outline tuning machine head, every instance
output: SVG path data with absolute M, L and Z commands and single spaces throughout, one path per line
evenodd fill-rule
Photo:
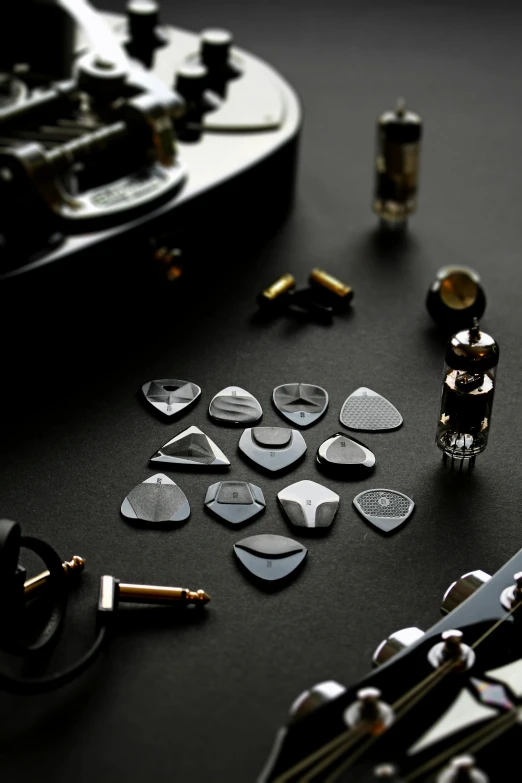
M 514 574 L 514 584 L 503 590 L 500 600 L 502 605 L 506 610 L 511 611 L 518 603 L 522 601 L 522 572 L 518 572 Z
M 407 627 L 392 634 L 383 641 L 376 649 L 372 658 L 373 665 L 376 667 L 388 662 L 392 658 L 419 640 L 425 634 L 422 630 L 416 627 Z
M 334 680 L 329 680 L 317 684 L 301 693 L 292 704 L 289 711 L 290 723 L 295 723 L 321 707 L 337 698 L 346 692 L 346 688 Z
M 476 659 L 476 655 L 473 649 L 469 646 L 463 643 L 463 634 L 460 630 L 454 629 L 444 631 L 441 635 L 441 641 L 435 644 L 428 653 L 428 661 L 434 668 L 438 668 L 451 661 L 459 671 L 468 671 L 474 664 Z
M 475 760 L 472 756 L 466 754 L 453 758 L 448 766 L 444 768 L 440 774 L 436 779 L 436 783 L 489 783 L 489 779 L 482 771 L 477 768 Z
M 477 590 L 489 581 L 491 577 L 489 574 L 481 570 L 474 570 L 463 575 L 449 586 L 444 595 L 441 607 L 441 613 L 447 614 L 459 606 Z

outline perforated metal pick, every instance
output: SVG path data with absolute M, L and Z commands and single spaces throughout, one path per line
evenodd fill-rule
M 347 398 L 341 410 L 340 420 L 343 425 L 350 429 L 370 431 L 383 431 L 396 429 L 402 425 L 403 419 L 398 410 L 385 398 L 368 388 L 360 387 Z
M 196 426 L 191 426 L 169 441 L 150 457 L 150 462 L 161 462 L 176 465 L 211 467 L 227 466 L 231 464 L 224 454 L 211 439 Z
M 273 401 L 275 406 L 282 415 L 298 426 L 305 427 L 317 421 L 326 411 L 328 404 L 328 394 L 323 388 L 312 384 L 292 383 L 280 385 L 273 390 Z
M 215 420 L 221 423 L 238 425 L 243 424 L 254 423 L 260 419 L 262 415 L 262 409 L 260 404 L 255 397 L 248 392 L 241 388 L 236 386 L 229 386 L 218 393 L 212 400 L 209 406 L 209 415 Z
M 279 492 L 277 497 L 288 518 L 293 525 L 310 528 L 329 527 L 332 523 L 339 507 L 340 497 L 333 491 L 313 481 L 307 480 L 302 480 L 287 487 Z
M 223 481 L 212 485 L 208 488 L 205 500 L 205 506 L 217 515 L 231 524 L 242 524 L 264 510 L 266 505 L 262 490 L 258 487 L 245 481 Z
M 375 456 L 372 451 L 355 439 L 349 437 L 343 433 L 337 433 L 322 443 L 319 447 L 317 454 L 317 461 L 321 466 L 346 476 L 363 474 L 372 470 L 376 462 Z
M 307 447 L 303 437 L 299 431 L 282 427 L 255 427 L 245 429 L 239 441 L 239 449 L 254 462 L 271 472 L 275 472 L 284 469 L 303 456 L 306 451 Z
M 272 582 L 289 576 L 304 560 L 308 551 L 302 544 L 289 538 L 277 535 L 265 534 L 243 539 L 234 545 L 235 554 L 248 571 L 260 579 Z
M 142 387 L 142 391 L 147 401 L 155 408 L 170 417 L 180 412 L 194 402 L 198 398 L 201 393 L 201 388 L 195 384 L 187 381 L 174 379 L 163 379 L 147 382 Z
M 153 523 L 179 522 L 188 518 L 190 514 L 190 506 L 186 496 L 179 486 L 164 474 L 156 474 L 135 487 L 124 500 L 121 507 L 121 514 L 128 518 Z
M 391 532 L 405 522 L 412 514 L 415 504 L 408 496 L 394 490 L 384 489 L 371 489 L 358 494 L 353 501 L 354 506 L 365 519 L 382 531 Z

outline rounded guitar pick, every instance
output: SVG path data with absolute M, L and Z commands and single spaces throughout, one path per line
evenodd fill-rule
M 201 388 L 195 384 L 188 381 L 173 379 L 163 379 L 147 382 L 142 387 L 142 391 L 147 401 L 155 408 L 170 417 L 180 412 L 194 402 L 198 398 L 201 393 Z
M 296 461 L 306 452 L 307 446 L 301 433 L 296 430 L 280 427 L 256 427 L 246 429 L 241 436 L 239 443 L 239 449 L 255 463 L 272 472 L 282 470 Z
M 222 481 L 209 486 L 205 499 L 205 506 L 223 519 L 232 524 L 242 524 L 264 510 L 266 505 L 262 489 L 246 481 Z
M 302 480 L 287 487 L 279 492 L 277 497 L 290 522 L 296 526 L 311 528 L 329 527 L 332 523 L 339 507 L 340 499 L 339 495 L 327 488 L 313 481 L 307 480 Z
M 235 554 L 248 571 L 258 578 L 263 580 L 272 582 L 289 576 L 304 560 L 308 551 L 302 544 L 287 537 L 270 534 L 262 534 L 241 540 L 234 545 Z
M 374 454 L 360 442 L 341 433 L 337 433 L 322 443 L 317 452 L 317 462 L 322 466 L 348 476 L 368 472 L 374 468 L 376 460 Z
M 281 414 L 298 426 L 305 427 L 317 421 L 326 411 L 328 404 L 328 394 L 323 388 L 312 384 L 292 383 L 278 386 L 273 390 L 273 401 L 275 406 Z
M 262 415 L 262 410 L 261 406 L 255 397 L 248 392 L 241 388 L 236 386 L 229 386 L 218 393 L 212 400 L 209 406 L 209 415 L 215 420 L 221 423 L 230 424 L 241 424 L 254 423 L 260 419 Z
M 402 425 L 403 419 L 398 410 L 385 398 L 368 388 L 360 387 L 347 398 L 341 410 L 340 420 L 343 425 L 350 429 L 370 431 L 383 431 L 396 429 Z
M 231 465 L 229 461 L 224 454 L 211 439 L 196 426 L 191 426 L 170 440 L 149 458 L 151 462 L 162 462 L 174 465 L 218 467 Z
M 187 498 L 179 486 L 166 476 L 162 474 L 156 474 L 135 487 L 124 500 L 121 507 L 121 514 L 127 518 L 154 523 L 179 522 L 188 518 L 190 514 L 190 506 Z
M 408 496 L 394 490 L 382 489 L 371 489 L 358 494 L 353 501 L 354 506 L 366 520 L 384 532 L 390 532 L 394 530 L 409 518 L 413 511 L 415 504 Z

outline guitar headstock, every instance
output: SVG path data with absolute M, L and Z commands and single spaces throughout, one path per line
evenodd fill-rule
M 516 748 L 511 737 L 522 723 L 522 658 L 520 626 L 522 619 L 522 550 L 492 577 L 482 571 L 468 572 L 449 587 L 442 600 L 443 618 L 426 632 L 411 627 L 392 634 L 377 647 L 373 660 L 376 669 L 354 686 L 347 688 L 335 682 L 322 682 L 303 693 L 291 706 L 287 725 L 280 730 L 258 783 L 324 783 L 385 780 L 448 783 L 467 780 L 476 783 L 507 779 Z

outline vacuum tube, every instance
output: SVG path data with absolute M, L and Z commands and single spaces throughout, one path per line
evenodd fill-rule
M 377 139 L 375 191 L 373 205 L 373 209 L 381 217 L 381 225 L 386 228 L 404 228 L 409 215 L 415 211 L 417 203 L 417 190 L 422 122 L 420 116 L 406 109 L 405 102 L 400 98 L 394 110 L 383 113 L 377 120 Z
M 487 446 L 490 428 L 497 366 L 499 359 L 499 346 L 493 338 L 480 330 L 476 317 L 471 328 L 457 333 L 449 340 L 446 351 L 440 413 L 436 436 L 436 445 L 442 450 L 444 462 L 452 468 L 462 471 L 468 470 L 474 463 L 476 455 L 481 453 Z

